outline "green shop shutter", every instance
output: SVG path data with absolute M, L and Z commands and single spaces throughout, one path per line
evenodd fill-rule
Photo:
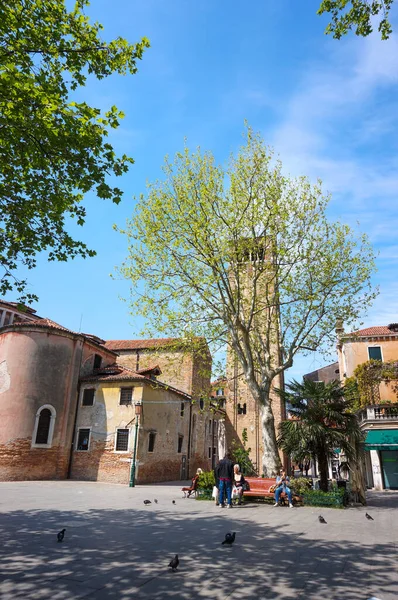
M 365 450 L 398 450 L 398 429 L 392 429 L 390 430 L 372 430 L 367 432 L 365 443 Z

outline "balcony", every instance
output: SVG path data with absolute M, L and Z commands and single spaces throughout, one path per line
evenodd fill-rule
M 358 419 L 361 425 L 367 422 L 379 423 L 397 421 L 398 423 L 398 402 L 397 404 L 379 405 L 375 405 L 369 406 L 363 409 L 357 413 Z

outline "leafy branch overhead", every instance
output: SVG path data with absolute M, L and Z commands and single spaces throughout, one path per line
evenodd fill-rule
M 326 29 L 326 34 L 332 34 L 334 38 L 339 39 L 352 29 L 356 35 L 365 37 L 372 33 L 375 23 L 383 41 L 388 39 L 392 32 L 392 27 L 389 18 L 389 14 L 391 10 L 394 0 L 323 0 L 318 11 L 318 14 L 330 13 L 332 19 Z
M 65 261 L 76 256 L 92 256 L 96 253 L 80 241 L 74 240 L 67 231 L 66 220 L 71 217 L 79 226 L 84 224 L 86 214 L 82 201 L 85 193 L 91 190 L 100 198 L 120 203 L 123 190 L 109 183 L 109 178 L 126 172 L 133 160 L 125 155 L 117 156 L 107 138 L 110 130 L 118 127 L 124 114 L 113 105 L 105 114 L 77 97 L 89 76 L 102 79 L 112 74 L 136 74 L 137 65 L 149 43 L 144 37 L 138 44 L 131 44 L 121 37 L 107 43 L 101 38 L 102 24 L 91 24 L 84 11 L 89 1 L 78 0 L 72 11 L 67 11 L 65 0 L 3 0 L 0 5 L 0 267 L 0 294 L 15 288 L 23 295 L 27 283 L 16 278 L 18 266 L 35 267 L 37 253 L 47 250 L 49 260 Z

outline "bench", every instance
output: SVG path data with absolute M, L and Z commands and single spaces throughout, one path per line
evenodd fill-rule
M 244 478 L 249 487 L 249 489 L 243 492 L 243 497 L 255 497 L 274 498 L 275 492 L 270 490 L 271 486 L 275 486 L 275 478 L 247 477 Z M 293 502 L 301 501 L 301 497 L 293 493 Z M 288 497 L 285 492 L 280 493 L 280 499 L 284 499 Z

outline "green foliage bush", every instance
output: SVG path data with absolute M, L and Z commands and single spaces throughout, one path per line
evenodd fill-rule
M 212 490 L 214 485 L 215 485 L 215 479 L 213 470 L 208 472 L 203 472 L 199 475 L 198 484 L 198 489 L 203 490 Z
M 312 481 L 309 479 L 305 477 L 299 477 L 297 478 L 291 479 L 290 484 L 290 486 L 296 494 L 302 496 L 310 490 L 312 489 Z
M 343 488 L 339 488 L 328 492 L 324 492 L 320 490 L 310 490 L 306 491 L 303 495 L 304 505 L 315 506 L 325 506 L 343 508 L 345 501 L 346 493 Z

